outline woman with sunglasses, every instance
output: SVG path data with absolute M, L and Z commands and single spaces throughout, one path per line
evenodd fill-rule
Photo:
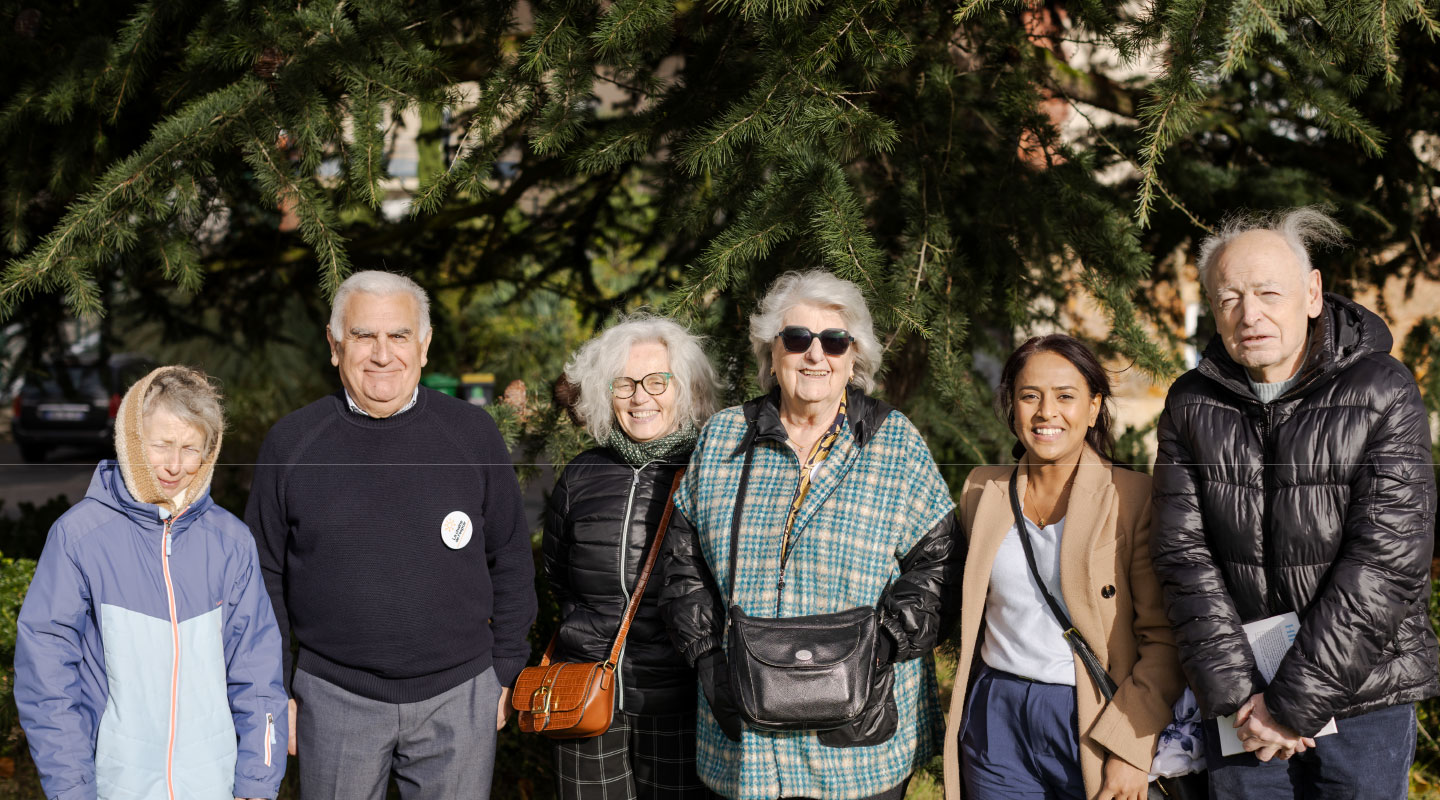
M 698 338 L 670 319 L 635 314 L 583 345 L 569 362 L 555 394 L 599 444 L 570 461 L 547 500 L 543 538 L 544 568 L 561 617 L 552 660 L 574 662 L 606 660 L 666 505 L 676 472 L 687 464 L 701 425 L 714 410 L 717 378 Z M 631 625 L 617 670 L 617 707 L 609 731 L 594 738 L 553 741 L 558 797 L 562 800 L 621 800 L 707 797 L 694 769 L 695 673 L 670 643 L 656 604 L 661 585 L 658 573 L 650 581 Z
M 786 273 L 775 282 L 750 321 L 750 337 L 765 395 L 715 415 L 705 427 L 680 488 L 662 559 L 666 581 L 661 608 L 678 648 L 697 669 L 702 696 L 697 728 L 698 773 L 711 790 L 737 800 L 788 798 L 902 798 L 911 774 L 938 750 L 943 725 L 931 652 L 941 626 L 941 607 L 955 566 L 953 501 L 922 438 L 905 416 L 870 395 L 882 355 L 862 293 L 854 284 L 824 272 Z M 839 726 L 777 732 L 744 722 L 728 668 L 727 612 L 774 620 L 858 610 L 876 610 L 873 638 L 873 671 L 867 701 L 857 719 Z M 809 640 L 794 641 L 794 659 L 812 659 Z
M 998 414 L 1016 436 L 1016 466 L 982 466 L 972 470 L 962 490 L 960 515 L 969 547 L 962 581 L 958 663 L 945 744 L 944 772 L 947 799 L 1143 800 L 1159 735 L 1172 718 L 1172 704 L 1184 689 L 1178 657 L 1150 557 L 1151 477 L 1113 463 L 1109 377 L 1086 345 L 1069 336 L 1054 334 L 1027 340 L 1005 362 L 995 396 Z M 1107 674 L 1092 676 L 1081 658 L 1088 647 Z M 1096 680 L 1118 686 L 1107 703 Z

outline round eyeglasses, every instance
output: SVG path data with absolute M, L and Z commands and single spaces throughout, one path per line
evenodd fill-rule
M 786 351 L 792 353 L 803 353 L 809 350 L 814 339 L 819 338 L 824 354 L 831 356 L 840 356 L 846 353 L 854 339 L 845 329 L 836 328 L 826 329 L 817 333 L 803 326 L 786 326 L 777 335 Z
M 654 372 L 637 379 L 626 377 L 619 377 L 612 380 L 609 385 L 612 396 L 618 399 L 627 399 L 634 396 L 638 386 L 644 389 L 646 393 L 652 396 L 662 395 L 667 389 L 673 374 L 666 372 Z

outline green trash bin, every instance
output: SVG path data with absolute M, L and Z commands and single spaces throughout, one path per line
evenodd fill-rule
M 424 386 L 451 396 L 457 396 L 457 391 L 461 381 L 457 378 L 443 373 L 432 373 L 423 377 L 420 382 Z
M 460 382 L 459 397 L 475 405 L 487 406 L 493 404 L 495 397 L 495 377 L 493 373 L 472 372 L 461 375 Z

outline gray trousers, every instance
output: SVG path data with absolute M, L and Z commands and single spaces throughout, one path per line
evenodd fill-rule
M 436 697 L 415 703 L 393 704 L 362 697 L 298 669 L 292 684 L 298 705 L 297 744 L 301 790 L 303 800 L 383 800 L 392 770 L 403 800 L 486 800 L 490 795 L 496 740 L 495 721 L 501 689 L 492 668 L 479 676 Z

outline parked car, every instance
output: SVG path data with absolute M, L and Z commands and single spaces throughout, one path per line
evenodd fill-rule
M 54 446 L 73 445 L 105 448 L 112 445 L 115 421 L 123 395 L 130 386 L 154 368 L 155 364 L 144 357 L 132 354 L 110 356 L 108 364 L 78 362 L 49 365 L 27 372 L 13 402 L 11 430 L 23 459 L 28 462 L 42 462 Z

